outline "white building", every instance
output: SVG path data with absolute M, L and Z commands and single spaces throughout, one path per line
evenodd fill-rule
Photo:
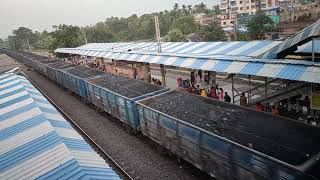
M 264 11 L 267 7 L 267 3 L 268 4 L 266 0 L 261 0 L 260 3 L 256 0 L 221 0 L 220 3 L 221 16 L 221 27 L 229 27 L 234 26 L 235 19 L 237 18 L 237 15 L 242 14 L 250 14 L 248 15 L 256 14 L 259 9 Z

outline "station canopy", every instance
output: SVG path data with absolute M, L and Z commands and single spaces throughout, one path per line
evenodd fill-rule
M 268 77 L 317 83 L 320 83 L 320 63 L 301 60 L 293 60 L 270 58 L 271 57 L 276 57 L 278 52 L 284 52 L 280 50 L 288 47 L 288 40 L 284 41 L 274 41 L 266 40 L 264 41 L 245 41 L 223 42 L 165 42 L 161 44 L 162 52 L 158 53 L 156 42 L 135 43 L 137 42 L 119 43 L 92 43 L 76 48 L 59 48 L 54 52 L 80 55 L 84 56 L 99 57 L 110 59 L 156 64 L 195 69 L 200 69 L 210 71 Z M 303 44 L 299 39 L 305 43 L 313 37 L 320 34 L 319 29 L 313 29 L 319 26 L 320 20 L 305 29 L 309 33 L 300 32 L 289 39 L 295 39 L 296 43 L 290 42 L 296 46 Z
M 300 46 L 298 46 L 298 49 L 294 52 L 297 54 L 312 54 L 312 41 L 309 41 L 309 42 Z M 320 40 L 315 40 L 314 43 L 314 51 L 316 54 L 320 54 Z
M 292 36 L 287 39 L 282 43 L 277 46 L 276 46 L 262 56 L 262 58 L 280 58 L 285 57 L 285 55 L 289 54 L 295 51 L 299 50 L 298 47 L 303 45 L 307 43 L 307 44 L 311 42 L 313 38 L 319 38 L 320 36 L 320 18 L 318 21 L 314 23 Z M 300 50 L 300 52 L 304 52 L 301 49 Z M 308 45 L 311 47 L 311 44 Z

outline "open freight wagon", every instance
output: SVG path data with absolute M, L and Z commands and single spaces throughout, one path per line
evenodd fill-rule
M 62 61 L 59 60 L 59 61 L 54 62 L 47 65 L 46 68 L 47 77 L 57 83 L 62 84 L 62 82 L 58 80 L 63 79 L 58 77 L 62 77 L 61 72 L 62 74 L 61 70 L 66 69 L 72 67 L 76 66 L 75 65 Z
M 27 65 L 30 66 L 37 71 L 41 73 L 41 74 L 46 76 L 47 74 L 46 70 L 48 69 L 46 68 L 48 64 L 53 63 L 58 60 L 56 60 L 44 57 L 39 57 L 35 58 L 31 58 L 31 62 Z
M 80 66 L 73 66 L 75 67 L 65 68 L 67 69 L 58 70 L 57 76 L 58 82 L 59 83 L 64 87 L 70 90 L 81 97 L 86 101 L 88 97 L 88 93 L 86 84 L 85 80 L 104 74 L 104 72 L 95 70 L 91 68 L 88 68 Z
M 126 124 L 134 130 L 138 130 L 140 124 L 137 107 L 136 106 L 136 101 L 158 94 L 168 91 L 168 89 L 138 80 L 131 79 L 106 73 L 102 76 L 101 76 L 87 80 L 88 94 L 90 102 L 117 118 L 121 121 Z
M 285 118 L 273 116 L 262 112 L 257 112 L 253 110 L 214 100 L 186 93 L 171 91 L 137 102 L 139 113 L 142 133 L 175 154 L 218 179 L 260 180 L 264 179 L 281 180 L 312 180 L 320 178 L 319 160 L 320 144 L 317 142 L 320 137 L 320 128 L 311 126 Z

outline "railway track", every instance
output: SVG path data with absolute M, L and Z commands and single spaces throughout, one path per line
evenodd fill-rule
M 40 93 L 44 95 L 51 104 L 63 115 L 66 120 L 70 122 L 73 126 L 82 136 L 87 142 L 91 144 L 93 148 L 97 151 L 97 153 L 101 155 L 114 170 L 118 172 L 120 177 L 125 180 L 133 180 L 133 179 L 117 162 L 98 144 L 92 138 L 66 113 L 45 93 L 23 72 L 20 73 L 27 78 L 31 83 L 33 86 L 37 88 Z

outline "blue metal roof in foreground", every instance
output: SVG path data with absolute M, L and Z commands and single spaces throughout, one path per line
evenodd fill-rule
M 0 179 L 111 179 L 121 179 L 106 163 L 85 141 L 44 97 L 27 79 L 21 76 L 13 74 L 1 74 L 0 77 L 0 170 Z

